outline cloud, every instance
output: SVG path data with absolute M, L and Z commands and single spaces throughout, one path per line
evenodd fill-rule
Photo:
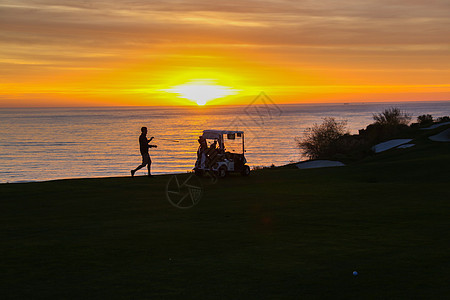
M 320 70 L 325 69 L 356 70 L 405 69 L 437 70 L 442 73 L 450 70 L 450 2 L 446 0 L 423 1 L 415 0 L 384 0 L 372 1 L 350 0 L 337 1 L 333 0 L 276 0 L 218 1 L 202 0 L 186 1 L 178 0 L 150 1 L 138 0 L 130 1 L 4 0 L 0 4 L 0 75 L 4 81 L 17 83 L 43 72 L 49 72 L 117 69 L 129 64 L 150 66 L 155 80 L 159 80 L 157 66 L 161 68 L 194 68 L 205 67 L 227 69 L 235 67 L 231 60 L 250 68 L 254 65 L 272 67 L 295 73 L 297 69 Z M 251 70 L 241 71 L 251 76 Z
M 94 35 L 99 32 L 121 34 L 147 31 L 171 34 L 176 30 L 188 29 L 209 32 L 233 32 L 238 39 L 240 31 L 247 29 L 253 34 L 256 30 L 263 36 L 269 27 L 274 34 L 266 34 L 270 37 L 287 35 L 286 30 L 295 30 L 291 36 L 300 33 L 307 35 L 326 36 L 327 41 L 330 36 L 336 36 L 336 40 L 343 36 L 367 33 L 367 35 L 398 35 L 414 32 L 416 37 L 428 35 L 445 37 L 449 30 L 449 22 L 450 5 L 445 1 L 433 1 L 434 5 L 425 4 L 421 1 L 389 1 L 383 0 L 374 2 L 362 1 L 333 1 L 329 0 L 319 1 L 235 1 L 227 2 L 195 1 L 77 1 L 27 1 L 20 0 L 7 2 L 1 6 L 3 27 L 16 31 L 32 31 L 47 30 L 50 36 L 67 29 L 71 33 L 78 30 L 80 34 L 90 33 Z

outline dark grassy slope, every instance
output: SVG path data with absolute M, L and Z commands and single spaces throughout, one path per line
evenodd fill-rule
M 450 164 L 450 144 L 427 141 L 426 136 L 418 136 L 416 148 L 388 151 L 347 167 L 322 169 L 299 170 L 289 166 L 256 171 L 248 178 L 233 176 L 214 184 L 204 179 L 204 196 L 196 207 L 186 210 L 175 209 L 165 198 L 165 185 L 171 176 L 71 180 L 37 183 L 0 185 L 1 209 L 0 297 L 56 297 L 60 298 L 101 297 L 126 298 L 136 297 L 157 298 L 294 298 L 381 298 L 401 297 L 442 298 L 450 293 L 450 241 L 448 235 L 450 227 L 450 191 L 448 187 Z M 352 274 L 354 269 L 360 273 L 356 278 Z

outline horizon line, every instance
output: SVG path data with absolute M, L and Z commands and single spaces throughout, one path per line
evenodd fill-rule
M 76 106 L 72 105 L 64 106 L 44 106 L 46 105 L 38 106 L 0 106 L 0 109 L 38 108 L 104 108 L 128 108 L 151 107 L 173 107 L 194 108 L 205 109 L 208 107 L 218 107 L 237 106 L 260 105 L 264 105 L 263 103 L 259 104 L 252 104 L 248 103 L 246 104 L 214 104 L 198 105 L 194 104 L 184 105 L 176 104 L 154 105 L 86 105 L 82 105 Z M 372 104 L 395 103 L 418 103 L 441 102 L 450 102 L 450 99 L 446 100 L 394 100 L 364 101 L 341 101 L 319 102 L 284 102 L 278 103 L 274 102 L 274 104 L 279 105 L 318 105 L 337 104 L 341 105 L 362 104 Z

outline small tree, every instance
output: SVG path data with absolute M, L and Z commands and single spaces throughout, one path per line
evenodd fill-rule
M 336 146 L 336 142 L 343 136 L 348 133 L 346 129 L 347 121 L 336 121 L 335 118 L 329 117 L 324 119 L 321 125 L 314 124 L 312 127 L 305 129 L 305 136 L 301 139 L 297 138 L 296 140 L 301 151 L 305 155 L 310 159 L 325 158 L 332 156 Z
M 392 108 L 385 109 L 383 112 L 376 114 L 373 115 L 373 119 L 375 120 L 375 124 L 378 124 L 384 126 L 386 125 L 391 126 L 404 125 L 408 125 L 411 119 L 410 115 L 406 113 L 401 111 L 399 108 L 391 107 Z
M 448 122 L 450 121 L 450 117 L 448 116 L 444 116 L 442 117 L 438 117 L 437 122 L 439 123 L 444 122 Z
M 367 143 L 373 145 L 380 142 L 393 138 L 398 135 L 402 132 L 405 132 L 411 128 L 408 125 L 411 119 L 410 115 L 406 113 L 401 111 L 399 108 L 391 107 L 377 114 L 373 114 L 373 118 L 375 122 L 367 126 L 365 130 L 360 130 L 360 135 L 365 139 Z
M 424 114 L 417 117 L 417 120 L 420 125 L 428 125 L 433 123 L 433 119 L 432 115 L 428 114 Z

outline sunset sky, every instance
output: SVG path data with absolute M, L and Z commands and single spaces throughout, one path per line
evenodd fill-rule
M 195 103 L 174 92 L 180 86 L 203 82 L 221 86 L 223 91 L 232 91 L 224 97 L 207 102 L 211 104 L 246 104 L 262 90 L 278 103 L 428 100 L 450 100 L 450 0 L 376 0 L 337 0 L 305 1 L 262 0 L 252 1 L 171 0 L 151 1 L 138 0 L 132 1 L 0 0 L 0 106 L 80 106 L 103 105 L 179 105 Z

